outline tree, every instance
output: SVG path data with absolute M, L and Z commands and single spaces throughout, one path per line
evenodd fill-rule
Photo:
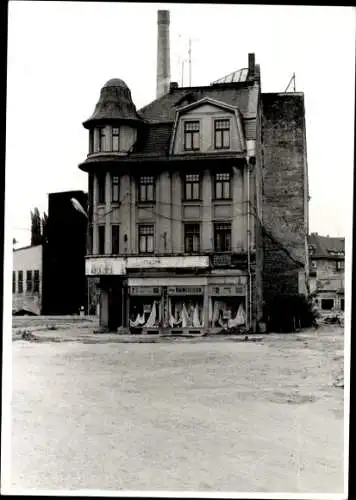
M 41 217 L 39 211 L 37 207 L 35 207 L 33 213 L 31 210 L 31 245 L 38 245 L 42 243 L 41 219 Z

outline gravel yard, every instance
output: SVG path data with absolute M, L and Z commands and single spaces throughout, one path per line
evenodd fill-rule
M 55 489 L 147 490 L 324 493 L 342 493 L 344 489 L 343 335 L 340 329 L 295 336 L 264 337 L 260 342 L 209 341 L 150 343 L 111 343 L 53 342 L 35 343 L 19 340 L 13 343 L 12 458 L 12 488 Z

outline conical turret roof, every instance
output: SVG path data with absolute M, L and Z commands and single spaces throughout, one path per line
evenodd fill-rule
M 99 100 L 91 117 L 83 123 L 85 128 L 89 128 L 95 124 L 115 122 L 130 123 L 137 125 L 143 124 L 143 120 L 138 113 L 132 99 L 130 90 L 123 80 L 114 78 L 116 79 L 111 79 L 102 87 Z

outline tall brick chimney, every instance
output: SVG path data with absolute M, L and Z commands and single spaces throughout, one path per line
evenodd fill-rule
M 248 56 L 248 76 L 250 77 L 254 77 L 255 75 L 255 54 L 253 53 L 249 53 Z
M 170 87 L 170 43 L 169 34 L 170 12 L 166 10 L 159 10 L 157 20 L 158 28 L 157 51 L 157 71 L 156 94 L 156 98 L 158 98 L 165 94 L 169 93 Z

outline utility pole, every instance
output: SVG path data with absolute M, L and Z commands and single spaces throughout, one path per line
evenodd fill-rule
M 189 59 L 189 87 L 191 87 L 192 75 L 192 71 L 191 54 L 191 43 L 192 41 L 190 37 L 189 39 L 189 47 L 188 51 Z

